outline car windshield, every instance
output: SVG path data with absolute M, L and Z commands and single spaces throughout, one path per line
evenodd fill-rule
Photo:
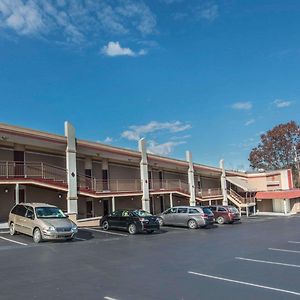
M 238 213 L 240 212 L 236 209 L 238 208 L 233 207 L 229 207 L 229 211 L 233 213 Z
M 35 210 L 37 218 L 66 218 L 66 216 L 59 208 L 55 207 L 36 207 Z
M 148 216 L 152 216 L 153 215 L 143 210 L 134 210 L 132 213 L 137 216 L 142 217 Z

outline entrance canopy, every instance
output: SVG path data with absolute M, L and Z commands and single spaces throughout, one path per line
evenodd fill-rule
M 257 192 L 256 194 L 256 198 L 259 199 L 291 199 L 300 198 L 300 189 L 293 189 L 293 190 L 275 191 Z

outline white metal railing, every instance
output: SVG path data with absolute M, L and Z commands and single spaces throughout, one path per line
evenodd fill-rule
M 189 187 L 187 182 L 185 182 L 179 179 L 168 179 L 158 180 L 154 179 L 156 180 L 150 180 L 149 185 L 149 189 L 152 190 L 175 190 L 184 192 L 188 192 Z
M 222 196 L 222 189 L 220 188 L 209 188 L 205 189 L 197 189 L 197 193 L 200 197 L 205 198 L 213 197 L 218 196 Z
M 53 166 L 43 162 L 22 162 L 0 161 L 0 178 L 10 179 L 13 178 L 34 178 L 47 179 L 59 181 L 66 182 L 67 177 L 66 176 L 66 170 L 57 166 Z
M 255 196 L 251 194 L 248 197 L 247 193 L 245 198 L 232 189 L 229 189 L 228 191 L 229 195 L 233 198 L 238 202 L 241 204 L 247 204 L 255 202 Z

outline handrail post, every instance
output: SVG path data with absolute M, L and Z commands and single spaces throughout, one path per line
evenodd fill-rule
M 44 179 L 44 165 L 42 161 L 41 163 L 41 171 L 42 179 Z
M 6 165 L 6 178 L 9 178 L 9 163 L 7 160 Z

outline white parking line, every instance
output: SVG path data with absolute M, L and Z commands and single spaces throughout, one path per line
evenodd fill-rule
M 300 241 L 288 241 L 288 243 L 296 244 L 300 244 Z
M 226 278 L 209 275 L 195 272 L 190 271 L 187 273 L 194 275 L 205 277 L 218 280 L 223 281 L 244 285 L 261 288 L 264 289 L 276 291 L 284 293 L 291 294 L 295 295 L 300 296 L 300 293 L 298 292 L 287 290 L 275 288 L 267 286 L 260 285 L 247 282 L 230 279 Z
M 235 257 L 235 259 L 246 261 L 262 263 L 269 264 L 285 266 L 292 267 L 300 268 L 300 265 L 289 264 L 277 262 L 261 260 L 252 259 L 239 257 Z
M 127 234 L 123 234 L 119 233 L 111 232 L 103 230 L 101 230 L 90 228 L 84 228 L 83 230 L 93 231 L 103 233 L 114 235 L 123 236 L 127 236 L 125 237 L 129 236 Z
M 285 252 L 294 253 L 300 253 L 300 251 L 294 250 L 282 249 L 272 248 L 268 248 L 268 250 L 275 251 Z
M 0 240 L 1 239 L 14 243 L 22 245 L 27 246 L 28 244 L 16 241 L 6 238 L 0 236 Z
M 8 231 L 0 231 L 0 234 L 7 234 L 11 232 Z
M 118 300 L 116 298 L 112 298 L 107 296 L 105 296 L 104 299 L 111 300 Z

